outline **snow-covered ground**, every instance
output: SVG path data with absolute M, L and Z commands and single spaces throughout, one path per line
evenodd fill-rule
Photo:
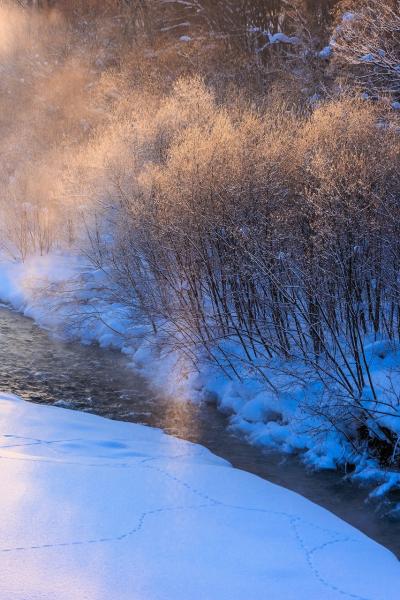
M 397 600 L 400 586 L 400 564 L 391 553 L 327 511 L 294 493 L 234 468 L 202 447 L 170 437 L 157 430 L 138 425 L 111 421 L 93 415 L 27 403 L 15 397 L 2 394 L 0 398 L 0 477 L 2 484 L 0 499 L 0 600 L 262 600 L 337 600 L 345 598 L 369 600 Z
M 132 365 L 156 387 L 162 390 L 163 394 L 192 401 L 210 395 L 214 396 L 220 409 L 231 414 L 231 426 L 243 433 L 252 444 L 277 449 L 284 452 L 298 452 L 309 466 L 319 468 L 331 468 L 353 462 L 357 467 L 351 476 L 370 486 L 372 496 L 379 497 L 400 486 L 400 473 L 389 469 L 382 469 L 375 460 L 361 455 L 355 455 L 352 447 L 334 429 L 326 430 L 319 436 L 314 434 L 322 424 L 303 413 L 305 401 L 318 403 L 318 391 L 312 382 L 306 386 L 298 381 L 280 376 L 275 383 L 280 392 L 278 396 L 254 378 L 247 377 L 243 383 L 231 381 L 222 373 L 212 368 L 209 363 L 202 363 L 201 374 L 194 373 L 184 357 L 160 350 L 153 332 L 136 323 L 128 309 L 106 292 L 103 272 L 94 270 L 80 255 L 68 253 L 54 253 L 49 255 L 30 257 L 23 263 L 0 259 L 0 298 L 57 335 L 79 339 L 83 344 L 98 343 L 102 346 L 118 348 L 132 358 Z M 388 402 L 398 399 L 396 390 L 400 385 L 400 353 L 382 341 L 373 343 L 365 348 L 369 358 L 371 371 L 377 384 L 388 397 Z M 399 416 L 382 418 L 382 424 L 400 432 Z M 400 505 L 393 508 L 393 512 L 400 512 Z

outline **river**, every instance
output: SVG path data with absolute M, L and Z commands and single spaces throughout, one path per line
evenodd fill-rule
M 367 491 L 344 479 L 343 474 L 332 471 L 317 472 L 306 469 L 298 458 L 265 451 L 248 444 L 244 438 L 229 430 L 228 418 L 220 413 L 214 405 L 168 400 L 148 387 L 145 381 L 130 368 L 128 358 L 118 351 L 57 340 L 30 320 L 5 306 L 0 306 L 0 390 L 14 393 L 29 401 L 48 404 L 60 403 L 74 409 L 88 411 L 105 417 L 158 427 L 170 434 L 205 446 L 237 467 L 297 492 L 334 513 L 388 548 L 400 558 L 400 521 L 383 515 L 385 507 L 366 501 Z M 391 496 L 390 502 L 400 502 L 400 494 Z

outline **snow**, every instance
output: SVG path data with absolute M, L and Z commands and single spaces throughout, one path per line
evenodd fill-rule
M 300 39 L 296 36 L 289 36 L 282 32 L 271 33 L 270 31 L 261 28 L 256 26 L 252 26 L 248 28 L 248 33 L 259 34 L 268 39 L 269 44 L 283 43 L 294 44 L 298 44 Z
M 1 561 L 0 600 L 189 600 L 321 600 L 357 599 L 362 600 L 396 600 L 400 583 L 400 565 L 391 553 L 327 511 L 294 493 L 234 468 L 202 447 L 170 437 L 157 430 L 134 424 L 117 422 L 60 408 L 29 404 L 13 396 L 0 394 L 1 437 L 0 442 L 2 492 L 0 496 Z
M 368 53 L 360 57 L 360 61 L 365 62 L 374 62 L 375 58 L 374 57 L 371 53 Z
M 269 44 L 284 43 L 291 44 L 297 44 L 299 41 L 298 37 L 294 36 L 288 36 L 285 34 L 281 32 L 279 32 L 272 34 L 268 31 L 267 35 L 269 42 Z
M 269 46 L 281 43 L 291 45 L 295 45 L 299 44 L 300 40 L 297 36 L 289 36 L 282 32 L 278 32 L 272 33 L 259 27 L 253 26 L 248 28 L 248 32 L 253 34 L 260 35 L 268 41 L 256 50 L 259 53 L 263 52 Z
M 345 22 L 353 21 L 354 20 L 356 16 L 355 13 L 351 12 L 347 11 L 349 12 L 345 12 L 342 17 L 342 21 Z
M 319 57 L 323 59 L 327 59 L 331 57 L 333 51 L 331 46 L 327 45 L 329 46 L 325 46 L 318 54 Z

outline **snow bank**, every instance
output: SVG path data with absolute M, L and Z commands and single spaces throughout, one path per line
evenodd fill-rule
M 1 557 L 0 600 L 134 600 L 242 600 L 268 598 L 275 600 L 339 600 L 347 597 L 368 600 L 397 600 L 400 581 L 400 565 L 391 553 L 327 511 L 294 493 L 232 467 L 202 447 L 167 436 L 158 430 L 52 407 L 29 404 L 9 395 L 0 395 L 1 438 L 0 443 L 2 492 L 0 498 Z
M 320 418 L 306 410 L 321 403 L 321 387 L 299 368 L 298 379 L 293 377 L 295 365 L 291 365 L 291 371 L 286 377 L 280 364 L 270 376 L 278 393 L 247 373 L 242 383 L 230 381 L 226 376 L 203 361 L 200 375 L 195 373 L 185 358 L 164 348 L 152 331 L 136 323 L 128 309 L 105 291 L 104 274 L 93 269 L 82 257 L 65 254 L 55 254 L 44 257 L 32 257 L 24 263 L 0 262 L 0 298 L 57 335 L 79 339 L 83 344 L 98 343 L 104 347 L 114 347 L 129 355 L 135 368 L 167 396 L 193 401 L 213 398 L 221 410 L 230 415 L 231 427 L 241 432 L 253 444 L 289 453 L 300 453 L 304 461 L 313 468 L 334 469 L 347 463 L 355 464 L 353 477 L 376 486 L 371 495 L 378 496 L 400 486 L 400 476 L 389 469 L 384 470 L 371 458 L 355 454 L 353 448 L 334 429 L 322 426 Z M 365 346 L 368 360 L 377 391 L 386 395 L 384 400 L 398 404 L 396 390 L 400 389 L 400 351 L 383 340 Z M 381 424 L 400 434 L 400 420 L 397 409 L 381 417 Z M 364 403 L 366 407 L 373 401 L 366 390 Z

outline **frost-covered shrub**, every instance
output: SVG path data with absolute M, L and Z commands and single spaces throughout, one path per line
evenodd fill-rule
M 382 104 L 370 105 L 349 96 L 319 104 L 309 115 L 289 113 L 286 104 L 275 99 L 260 112 L 242 102 L 222 104 L 199 78 L 179 81 L 168 97 L 151 106 L 152 118 L 146 125 L 147 104 L 136 101 L 124 131 L 102 171 L 102 189 L 109 190 L 107 209 L 100 215 L 103 231 L 91 236 L 91 253 L 139 314 L 144 315 L 168 345 L 192 358 L 207 357 L 232 377 L 242 379 L 250 372 L 277 393 L 274 374 L 278 370 L 307 373 L 307 378 L 322 384 L 326 419 L 352 436 L 364 436 L 364 427 L 379 411 L 379 392 L 374 383 L 365 346 L 370 338 L 384 336 L 395 342 L 399 335 L 398 287 L 396 283 L 400 257 L 398 235 L 399 138 L 392 113 Z M 376 406 L 366 408 L 365 397 L 371 397 Z M 101 193 L 97 202 L 99 211 L 104 203 Z
M 393 94 L 397 97 L 400 93 L 400 3 L 396 0 L 359 0 L 339 3 L 340 10 L 338 19 L 331 42 L 336 62 L 340 65 L 349 68 L 361 87 L 375 93 Z

